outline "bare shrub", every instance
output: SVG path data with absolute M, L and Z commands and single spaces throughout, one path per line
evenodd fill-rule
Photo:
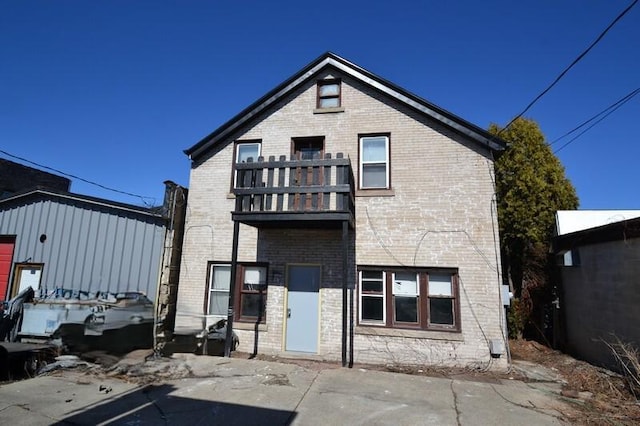
M 615 341 L 611 343 L 604 341 L 604 342 L 611 351 L 623 374 L 626 383 L 630 391 L 637 400 L 640 393 L 640 351 L 634 346 L 632 344 L 623 342 L 617 336 L 613 336 Z

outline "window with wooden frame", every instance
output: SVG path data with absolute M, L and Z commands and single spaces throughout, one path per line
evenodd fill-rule
M 359 185 L 361 189 L 390 189 L 390 162 L 389 135 L 361 135 L 359 138 Z
M 267 267 L 264 265 L 239 265 L 239 275 L 240 279 L 238 287 L 238 293 L 236 310 L 236 319 L 240 321 L 264 322 L 266 318 L 267 284 Z
M 341 81 L 337 79 L 318 80 L 317 87 L 317 109 L 336 108 L 341 107 Z
M 239 321 L 264 322 L 266 318 L 267 282 L 267 264 L 239 264 L 236 276 L 234 318 Z M 206 299 L 205 303 L 208 315 L 227 317 L 231 277 L 231 267 L 230 263 L 209 262 L 209 272 Z
M 360 325 L 383 326 L 393 328 L 403 328 L 433 330 L 460 331 L 460 319 L 457 272 L 452 270 L 411 269 L 389 268 L 361 267 L 359 271 L 359 284 L 358 291 L 359 301 L 358 312 Z
M 237 186 L 237 174 L 235 168 L 235 163 L 245 163 L 251 158 L 253 162 L 257 162 L 261 154 L 261 140 L 252 140 L 248 141 L 236 141 L 234 148 L 234 162 L 232 166 L 232 189 Z

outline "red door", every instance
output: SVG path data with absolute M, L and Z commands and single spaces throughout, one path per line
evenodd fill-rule
M 15 244 L 15 239 L 13 238 L 0 237 L 0 301 L 5 300 L 7 294 L 9 283 L 9 279 L 12 262 L 12 258 Z

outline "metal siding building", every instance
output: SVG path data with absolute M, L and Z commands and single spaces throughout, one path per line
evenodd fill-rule
M 75 194 L 45 190 L 35 190 L 30 192 L 9 197 L 0 201 L 0 238 L 15 238 L 9 288 L 15 283 L 16 265 L 41 265 L 40 290 L 48 292 L 60 288 L 92 292 L 103 291 L 117 292 L 130 291 L 140 291 L 145 293 L 154 301 L 165 235 L 165 220 L 162 215 L 143 208 Z

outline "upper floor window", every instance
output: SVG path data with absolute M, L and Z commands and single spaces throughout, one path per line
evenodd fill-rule
M 324 108 L 337 108 L 341 106 L 341 80 L 330 79 L 332 80 L 322 80 L 318 82 L 317 91 L 317 108 L 321 109 Z
M 374 136 L 361 136 L 359 146 L 359 181 L 361 189 L 386 189 L 390 188 L 389 155 L 389 136 L 383 135 L 378 135 Z
M 359 273 L 359 323 L 363 325 L 375 325 L 399 328 L 410 328 L 460 331 L 458 284 L 457 274 L 452 271 L 441 271 L 374 268 L 363 268 Z
M 237 181 L 237 174 L 235 170 L 235 163 L 243 163 L 247 162 L 250 157 L 254 163 L 256 162 L 261 154 L 261 141 L 249 141 L 243 142 L 237 141 L 235 147 L 235 159 L 233 167 L 232 165 L 233 178 L 232 182 L 235 188 Z

